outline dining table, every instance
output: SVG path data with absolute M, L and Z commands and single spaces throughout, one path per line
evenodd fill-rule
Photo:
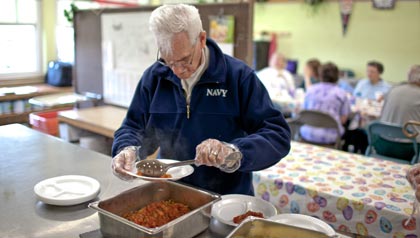
M 254 172 L 253 183 L 257 196 L 275 205 L 281 213 L 295 213 L 309 215 L 320 219 L 332 226 L 335 230 L 377 237 L 395 237 L 416 238 L 420 237 L 420 214 L 412 216 L 415 198 L 414 192 L 406 178 L 406 172 L 411 166 L 374 158 L 309 144 L 292 141 L 290 153 L 273 166 L 261 171 Z
M 385 101 L 379 101 L 367 99 L 355 98 L 354 102 L 351 105 L 351 114 L 349 117 L 350 121 L 348 130 L 352 130 L 358 128 L 366 128 L 369 123 L 373 121 L 378 120 L 381 116 L 382 109 Z
M 114 106 L 110 105 L 105 105 L 101 106 L 80 109 L 76 108 L 69 110 L 62 111 L 58 112 L 58 121 L 82 130 L 109 138 L 113 138 L 115 132 L 121 125 L 127 113 L 127 109 Z
M 279 109 L 284 115 L 289 115 L 292 117 L 296 116 L 303 108 L 304 102 L 304 98 L 305 94 L 303 90 L 299 90 L 300 93 L 296 93 L 295 95 L 285 94 L 286 93 L 275 95 L 276 96 L 271 96 L 271 99 L 275 108 Z
M 97 211 L 87 207 L 90 202 L 110 198 L 135 187 L 143 185 L 148 182 L 139 179 L 129 182 L 120 180 L 111 173 L 111 157 L 67 142 L 56 137 L 48 135 L 19 124 L 0 126 L 0 190 L 0 237 L 5 238 L 37 237 L 66 238 L 76 237 L 85 238 L 102 238 Z M 63 175 L 78 175 L 87 176 L 97 180 L 100 185 L 100 194 L 93 200 L 76 205 L 68 206 L 58 206 L 46 204 L 38 199 L 34 191 L 34 186 L 41 181 Z M 294 203 L 293 199 L 302 192 L 301 188 L 308 192 L 312 191 L 303 184 L 296 182 L 296 192 L 291 195 L 287 192 L 290 203 L 279 203 L 282 192 L 280 181 L 285 182 L 285 187 L 290 187 L 287 179 L 293 178 L 297 168 L 292 163 L 290 172 L 279 172 L 286 162 L 291 159 L 290 155 L 297 154 L 299 150 L 307 149 L 306 145 L 292 143 L 292 152 L 278 164 L 266 170 L 254 173 L 254 183 L 256 190 L 256 196 L 260 196 L 276 205 L 280 212 L 285 213 L 296 212 L 296 205 L 292 210 L 287 207 Z M 413 194 L 409 192 L 406 184 L 397 187 L 395 193 L 404 192 L 399 198 L 407 201 L 396 203 L 395 207 L 386 208 L 382 210 L 403 209 L 398 212 L 387 212 L 388 217 L 393 223 L 392 214 L 408 218 L 409 204 L 413 198 Z M 214 219 L 211 219 L 208 229 L 194 238 L 224 238 L 229 231 Z M 335 229 L 339 238 L 355 237 L 351 233 L 344 230 L 340 231 L 341 227 L 329 222 Z M 322 187 L 317 193 L 329 201 L 335 201 L 335 196 L 327 197 L 324 193 L 327 189 Z M 392 172 L 401 168 L 400 175 L 407 167 L 393 167 Z M 415 230 L 404 230 L 405 234 L 416 232 Z M 402 178 L 398 178 L 399 183 L 406 183 Z M 414 224 L 410 223 L 409 229 L 413 229 Z M 297 201 L 302 200 L 302 198 L 297 197 Z M 299 212 L 304 212 L 303 207 Z M 288 176 L 282 177 L 282 173 Z M 338 221 L 341 215 L 337 215 Z
M 347 93 L 350 103 L 350 107 L 351 113 L 349 116 L 350 120 L 353 120 L 353 124 L 352 129 L 361 128 L 365 127 L 370 121 L 376 120 L 380 118 L 381 112 L 385 101 L 379 101 L 367 99 L 357 98 Z M 295 95 L 283 94 L 271 97 L 273 103 L 275 107 L 282 111 L 283 114 L 293 117 L 299 114 L 300 111 L 304 110 L 304 105 L 305 93 L 301 90 L 297 93 L 293 94 Z
M 122 192 L 146 183 L 142 180 L 136 180 L 129 182 L 121 180 L 114 176 L 111 171 L 111 157 L 67 142 L 60 139 L 34 130 L 19 124 L 8 124 L 0 127 L 0 238 L 7 238 L 78 238 L 102 238 L 99 228 L 99 219 L 96 211 L 88 207 L 89 203 L 96 200 L 101 200 L 115 196 Z M 94 200 L 71 206 L 61 206 L 49 205 L 39 200 L 34 191 L 34 186 L 40 181 L 61 175 L 78 175 L 87 176 L 97 180 L 100 184 L 100 193 Z M 208 229 L 195 238 L 209 238 L 214 237 Z

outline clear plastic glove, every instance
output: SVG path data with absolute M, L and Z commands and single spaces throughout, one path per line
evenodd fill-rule
M 407 174 L 407 178 L 410 183 L 415 191 L 415 194 L 418 201 L 420 202 L 420 164 L 417 164 L 408 170 Z
M 123 180 L 129 181 L 135 178 L 127 173 L 128 172 L 132 172 L 135 163 L 137 158 L 137 147 L 133 146 L 129 146 L 127 147 L 126 147 L 122 150 L 112 159 L 112 163 L 111 167 L 114 175 Z
M 417 200 L 413 202 L 413 205 L 411 217 L 405 223 L 406 227 L 410 222 L 412 219 L 413 221 L 415 217 L 415 213 L 420 214 L 420 170 L 420 164 L 416 164 L 411 168 L 407 171 L 407 176 L 406 174 L 407 179 L 413 187 L 415 194 Z
M 242 155 L 239 150 L 235 150 L 233 145 L 225 143 L 215 139 L 208 139 L 200 143 L 196 148 L 196 152 L 195 163 L 197 166 L 202 165 L 213 166 L 219 168 L 224 171 L 230 173 L 236 171 L 240 166 L 240 162 Z

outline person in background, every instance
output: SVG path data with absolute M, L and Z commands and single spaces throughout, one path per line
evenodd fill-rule
M 413 165 L 408 171 L 406 176 L 408 181 L 409 181 L 413 188 L 415 192 L 415 195 L 419 203 L 420 201 L 420 164 L 415 164 L 417 165 Z
M 380 120 L 384 122 L 396 123 L 397 124 L 402 125 L 410 120 L 420 121 L 420 65 L 413 65 L 408 72 L 408 82 L 402 84 L 397 86 L 393 87 L 385 97 L 384 107 L 383 107 Z
M 286 59 L 284 55 L 279 53 L 276 53 L 271 56 L 269 63 L 269 66 L 259 71 L 257 75 L 268 91 L 271 98 L 279 97 L 285 92 L 290 95 L 294 95 L 293 94 L 295 90 L 295 85 L 294 80 L 292 74 L 285 69 L 286 65 Z
M 378 100 L 378 101 L 382 100 L 384 95 L 390 90 L 391 86 L 382 79 L 381 75 L 384 71 L 384 67 L 380 62 L 374 61 L 370 61 L 367 65 L 367 79 L 363 79 L 358 82 L 354 91 L 354 96 L 365 99 L 374 100 Z
M 266 90 L 252 69 L 243 62 L 230 56 L 225 55 L 214 41 L 206 37 L 198 10 L 193 6 L 182 4 L 160 6 L 152 12 L 149 21 L 150 30 L 155 35 L 160 57 L 144 73 L 135 91 L 133 98 L 121 127 L 115 132 L 112 150 L 112 169 L 114 174 L 122 179 L 129 180 L 134 178 L 127 172 L 132 172 L 137 156 L 143 160 L 160 146 L 159 158 L 182 160 L 195 159 L 195 171 L 180 181 L 185 183 L 221 194 L 242 194 L 253 195 L 252 171 L 261 170 L 273 165 L 290 152 L 290 130 L 280 111 L 274 109 Z M 230 158 L 234 159 L 232 164 L 224 163 Z
M 411 120 L 420 121 L 420 65 L 414 65 L 409 69 L 408 76 L 408 82 L 397 86 L 393 87 L 385 97 L 384 105 L 381 114 L 380 121 L 398 124 L 402 126 L 408 121 Z M 420 138 L 418 138 L 419 143 L 420 142 Z
M 307 61 L 305 66 L 304 69 L 304 79 L 302 87 L 306 90 L 312 85 L 318 83 L 319 81 L 319 69 L 321 65 L 320 61 L 318 59 L 314 58 Z
M 389 91 L 391 87 L 388 83 L 384 82 L 380 75 L 384 72 L 384 68 L 382 64 L 376 61 L 370 61 L 367 65 L 367 75 L 368 79 L 364 79 L 359 81 L 356 86 L 353 92 L 353 96 L 351 101 L 358 106 L 358 101 L 362 102 L 365 100 L 356 100 L 359 99 L 375 100 L 379 102 L 383 101 L 384 95 Z M 356 114 L 354 118 L 349 123 L 348 129 L 344 137 L 345 143 L 342 149 L 347 151 L 349 144 L 354 146 L 353 152 L 365 154 L 366 150 L 368 146 L 368 136 L 366 131 L 363 127 L 359 127 L 355 128 L 351 125 L 353 121 L 355 125 L 360 123 L 360 114 Z
M 352 97 L 354 90 L 353 86 L 350 84 L 348 75 L 349 71 L 347 70 L 342 70 L 344 71 L 340 71 L 340 75 L 338 83 L 337 83 L 339 87 L 345 91 Z M 354 75 L 353 76 L 354 78 Z
M 349 82 L 344 79 L 339 79 L 338 83 L 337 83 L 339 87 L 345 91 L 351 96 L 353 95 L 354 89 Z
M 344 129 L 343 125 L 347 120 L 348 116 L 350 113 L 350 104 L 346 92 L 338 87 L 337 82 L 339 78 L 339 71 L 337 66 L 332 63 L 326 63 L 320 67 L 320 83 L 311 86 L 308 90 L 305 97 L 304 106 L 304 110 L 315 110 L 327 113 L 333 117 L 339 123 L 339 132 L 335 129 L 318 128 L 305 125 L 301 127 L 300 133 L 303 139 L 309 142 L 321 144 L 334 144 L 338 136 L 342 136 L 344 133 Z

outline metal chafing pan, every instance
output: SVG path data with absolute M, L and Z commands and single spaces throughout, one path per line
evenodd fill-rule
M 100 230 L 104 237 L 126 237 L 147 238 L 151 237 L 172 238 L 190 238 L 195 236 L 208 228 L 210 221 L 210 216 L 211 206 L 216 202 L 220 200 L 220 196 L 216 194 L 188 186 L 175 182 L 151 182 L 124 192 L 114 197 L 101 201 L 90 203 L 89 207 L 98 211 L 100 223 Z M 122 217 L 122 214 L 131 211 L 137 210 L 153 202 L 170 200 L 187 205 L 192 211 L 162 226 L 154 228 L 148 228 L 129 221 Z
M 305 229 L 287 225 L 279 223 L 265 219 L 259 218 L 249 217 L 244 221 L 229 234 L 226 238 L 305 238 L 309 237 L 314 238 L 327 238 L 331 237 L 317 231 L 313 231 Z

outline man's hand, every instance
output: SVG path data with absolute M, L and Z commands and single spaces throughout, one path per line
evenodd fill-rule
M 420 164 L 417 164 L 412 167 L 412 169 L 411 167 L 407 173 L 407 178 L 410 183 L 415 191 L 415 194 L 418 201 L 420 202 Z
M 208 139 L 199 144 L 196 148 L 196 165 L 204 165 L 218 167 L 226 162 L 225 161 L 225 160 L 228 155 L 233 152 L 232 149 L 227 146 L 218 140 L 214 139 Z
M 134 179 L 135 178 L 127 173 L 128 172 L 132 172 L 136 159 L 136 147 L 132 146 L 127 146 L 129 147 L 126 147 L 118 154 L 112 159 L 112 166 L 111 164 L 112 170 L 114 175 L 123 180 L 129 181 L 130 180 Z

